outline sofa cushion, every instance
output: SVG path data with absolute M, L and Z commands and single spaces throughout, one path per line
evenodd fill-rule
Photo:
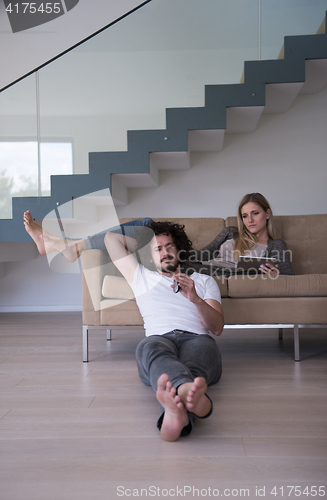
M 106 275 L 103 280 L 102 293 L 103 297 L 108 298 L 106 299 L 130 300 L 134 298 L 134 295 L 132 289 L 124 278 L 116 276 Z M 224 276 L 220 276 L 214 278 L 217 283 L 219 287 L 220 291 L 222 297 L 228 297 L 227 280 Z M 101 308 L 104 306 L 101 304 Z
M 277 278 L 273 279 L 266 275 L 245 276 L 239 275 L 228 278 L 228 296 L 231 298 L 247 298 L 270 297 L 323 297 L 327 296 L 327 274 L 312 274 L 310 275 L 303 275 L 291 276 L 279 275 Z
M 222 299 L 224 297 L 228 297 L 228 284 L 227 286 L 228 279 L 224 276 L 215 276 L 214 278 L 218 285 L 220 290 L 221 295 Z
M 297 324 L 327 324 L 327 297 L 264 297 L 260 298 L 227 298 L 223 299 L 223 305 L 225 325 L 251 325 L 255 324 L 264 325 L 275 325 L 286 324 L 290 325 Z
M 134 298 L 134 294 L 130 286 L 127 281 L 123 277 L 108 275 L 106 275 L 103 280 L 102 293 L 103 297 L 113 299 L 122 299 L 129 300 Z
M 114 307 L 122 304 L 126 302 L 126 299 L 105 299 L 101 301 L 100 305 L 100 309 L 103 310 L 107 308 Z M 136 304 L 134 300 L 134 304 L 136 307 Z

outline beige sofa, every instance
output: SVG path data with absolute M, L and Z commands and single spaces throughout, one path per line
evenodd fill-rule
M 295 361 L 300 361 L 299 338 L 299 327 L 327 326 L 327 260 L 325 252 L 327 244 L 327 214 L 320 215 L 275 216 L 276 237 L 284 240 L 292 254 L 293 277 L 280 275 L 277 279 L 268 279 L 266 275 L 221 277 L 215 278 L 220 288 L 226 328 L 238 325 L 246 326 L 255 325 L 276 326 L 281 337 L 283 327 L 294 327 L 294 353 Z M 102 327 L 107 330 L 107 340 L 111 339 L 111 329 L 127 326 L 137 326 L 142 327 L 143 323 L 130 287 L 101 250 L 89 250 L 82 253 L 83 287 L 83 361 L 88 361 L 88 334 L 91 329 Z M 225 220 L 221 218 L 178 218 L 169 220 L 185 225 L 185 229 L 195 248 L 200 249 L 210 242 L 224 227 L 236 225 L 236 217 L 229 217 Z M 122 219 L 121 224 L 131 219 Z

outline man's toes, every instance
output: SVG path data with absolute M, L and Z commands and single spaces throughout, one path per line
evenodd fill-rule
M 168 382 L 169 380 L 169 378 L 167 374 L 163 374 L 158 378 L 157 385 L 159 389 L 165 390 Z

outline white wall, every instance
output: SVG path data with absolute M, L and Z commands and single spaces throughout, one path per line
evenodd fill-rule
M 49 269 L 47 258 L 39 255 L 37 258 L 27 261 L 5 263 L 3 267 L 5 274 L 0 280 L 0 312 L 63 311 L 77 311 L 81 310 L 82 297 L 82 285 L 81 274 L 64 274 L 55 272 Z
M 327 213 L 327 178 L 326 131 L 327 87 L 318 94 L 298 96 L 287 113 L 280 115 L 262 115 L 255 133 L 229 135 L 225 140 L 223 151 L 219 153 L 191 153 L 191 169 L 187 171 L 168 171 L 160 173 L 160 187 L 130 190 L 130 203 L 125 207 L 118 207 L 118 217 L 150 216 L 155 217 L 183 217 L 214 216 L 225 217 L 235 214 L 239 200 L 246 192 L 259 191 L 268 198 L 276 215 Z M 5 264 L 5 276 L 1 279 L 0 296 L 0 311 L 81 310 L 81 274 L 59 274 L 49 269 L 46 257 L 39 257 L 31 261 Z
M 225 217 L 235 215 L 239 200 L 248 192 L 261 192 L 267 197 L 276 215 L 327 213 L 327 114 L 327 87 L 317 95 L 299 95 L 289 110 L 283 114 L 261 115 L 256 132 L 249 134 L 226 134 L 223 149 L 220 153 L 191 153 L 191 169 L 186 173 L 182 171 L 163 171 L 160 175 L 160 186 L 155 189 L 130 189 L 130 202 L 128 206 L 118 209 L 118 217 L 139 216 L 170 217 L 178 215 L 183 217 L 214 216 Z
M 261 117 L 256 131 L 252 134 L 235 134 L 225 138 L 223 151 L 219 153 L 192 153 L 191 158 L 191 168 L 188 172 L 168 171 L 160 173 L 160 187 L 153 189 L 130 189 L 130 203 L 125 207 L 118 207 L 118 217 L 140 216 L 165 217 L 182 216 L 186 217 L 213 216 L 225 217 L 236 213 L 237 203 L 246 192 L 261 191 L 271 203 L 275 214 L 327 213 L 326 125 L 327 89 L 316 95 L 298 97 L 288 112 L 283 115 L 266 115 Z M 0 88 L 67 48 L 67 41 L 74 44 L 142 2 L 130 0 L 83 0 L 68 14 L 50 23 L 26 32 L 12 34 L 0 1 L 0 67 L 7 69 L 0 74 Z M 0 269 L 0 311 L 81 310 L 81 274 L 60 274 L 49 269 L 46 257 L 39 256 L 27 261 L 4 263 Z M 86 153 L 79 147 L 77 159 L 82 171 L 87 170 Z M 65 136 L 65 130 L 61 124 L 60 130 Z M 9 134 L 7 121 L 5 129 Z
M 60 17 L 40 26 L 12 34 L 10 23 L 5 11 L 4 3 L 0 1 L 0 66 L 2 70 L 0 74 L 0 89 L 11 83 L 30 72 L 114 21 L 143 3 L 143 1 L 135 0 L 81 0 L 72 10 Z

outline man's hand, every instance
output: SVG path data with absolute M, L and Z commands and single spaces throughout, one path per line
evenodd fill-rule
M 194 282 L 190 277 L 183 273 L 177 273 L 173 276 L 175 280 L 176 280 L 180 287 L 180 289 L 179 293 L 180 293 L 191 302 L 195 302 L 199 298 L 196 292 Z
M 209 331 L 218 336 L 222 333 L 224 322 L 223 310 L 221 305 L 217 300 L 209 299 L 204 300 L 197 295 L 194 282 L 190 277 L 183 273 L 177 273 L 172 277 L 176 280 L 180 287 L 180 293 L 191 302 L 194 304 L 201 318 L 202 323 Z

